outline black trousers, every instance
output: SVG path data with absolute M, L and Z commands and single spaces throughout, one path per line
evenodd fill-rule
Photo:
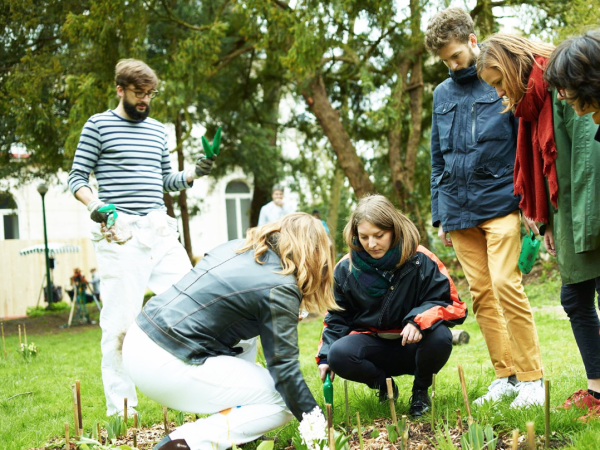
M 588 379 L 596 379 L 600 378 L 600 321 L 598 317 L 595 303 L 596 295 L 596 290 L 600 295 L 600 277 L 575 284 L 562 285 L 561 290 L 561 303 L 570 320 L 574 336 L 583 360 L 584 365 Z M 600 298 L 598 301 L 600 306 Z
M 387 377 L 402 375 L 411 375 L 415 377 L 413 389 L 426 390 L 432 383 L 433 374 L 439 372 L 448 360 L 452 351 L 452 336 L 450 330 L 444 325 L 439 325 L 434 330 L 423 333 L 423 338 L 419 343 L 402 345 L 402 339 L 390 340 L 367 334 L 355 334 L 346 336 L 338 340 L 331 346 L 327 360 L 331 370 L 345 379 L 363 383 L 374 389 L 385 385 Z

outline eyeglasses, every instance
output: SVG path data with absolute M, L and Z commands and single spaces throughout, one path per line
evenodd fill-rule
M 159 95 L 159 91 L 155 89 L 145 92 L 147 91 L 142 91 L 134 90 L 129 88 L 125 88 L 123 89 L 129 90 L 134 93 L 135 97 L 139 99 L 142 99 L 147 96 L 151 99 L 152 99 Z
M 558 95 L 562 101 L 563 100 L 566 99 L 566 90 L 562 88 L 557 88 Z

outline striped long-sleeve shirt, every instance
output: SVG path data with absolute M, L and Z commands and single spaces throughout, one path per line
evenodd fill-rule
M 89 175 L 93 170 L 99 186 L 99 198 L 104 202 L 114 204 L 118 210 L 129 214 L 144 215 L 156 209 L 165 209 L 162 192 L 172 192 L 191 187 L 192 183 L 187 183 L 184 172 L 172 172 L 170 163 L 165 126 L 151 117 L 139 122 L 125 119 L 110 110 L 93 116 L 87 121 L 82 131 L 69 177 L 69 188 L 74 195 L 83 186 L 89 187 Z

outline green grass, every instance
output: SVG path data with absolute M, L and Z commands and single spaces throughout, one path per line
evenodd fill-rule
M 24 361 L 18 352 L 18 336 L 7 337 L 8 359 L 0 358 L 0 448 L 10 450 L 40 447 L 52 437 L 62 435 L 65 421 L 72 424 L 73 416 L 71 385 L 77 380 L 81 381 L 84 428 L 89 431 L 96 420 L 102 423 L 106 420 L 104 399 L 100 371 L 100 329 L 79 332 L 75 329 L 57 335 L 29 336 L 29 342 L 34 342 L 40 350 L 38 357 L 28 362 Z M 569 324 L 561 311 L 559 298 L 560 282 L 551 270 L 539 283 L 525 286 L 535 313 L 546 375 L 551 381 L 551 403 L 553 407 L 559 406 L 571 393 L 586 386 L 585 372 Z M 472 341 L 467 345 L 455 347 L 450 361 L 436 378 L 436 418 L 440 421 L 450 417 L 450 424 L 454 424 L 455 410 L 459 408 L 466 417 L 456 366 L 463 364 L 470 400 L 474 399 L 485 392 L 494 375 L 487 351 L 477 324 L 471 315 L 462 328 L 469 332 Z M 584 424 L 574 420 L 584 413 L 578 410 L 556 410 L 551 413 L 551 429 L 568 438 L 565 448 L 581 450 L 600 448 L 600 421 Z M 473 417 L 484 426 L 489 423 L 499 429 L 508 431 L 517 428 L 524 432 L 526 421 L 534 421 L 537 433 L 542 435 L 544 428 L 544 415 L 542 407 L 519 410 L 509 409 L 510 400 L 506 400 L 494 407 L 473 408 Z M 301 355 L 301 367 L 309 387 L 318 401 L 322 404 L 322 392 L 314 357 L 321 330 L 321 322 L 318 320 L 299 324 Z M 374 418 L 390 416 L 388 405 L 379 405 L 372 391 L 357 383 L 349 383 L 351 417 L 359 410 L 364 427 Z M 162 419 L 161 406 L 140 394 L 138 409 L 142 414 L 142 424 L 160 423 Z M 398 415 L 407 414 L 412 377 L 396 377 L 400 390 L 400 398 L 396 404 Z M 343 380 L 336 378 L 334 403 L 335 409 L 334 422 L 345 421 Z M 285 447 L 298 423 L 294 421 L 274 433 L 281 438 L 276 445 L 277 450 Z M 462 299 L 470 302 L 465 283 L 459 283 Z M 7 400 L 10 396 L 26 392 L 32 393 Z

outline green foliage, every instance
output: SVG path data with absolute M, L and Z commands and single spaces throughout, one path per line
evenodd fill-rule
M 33 342 L 28 344 L 22 343 L 20 347 L 20 352 L 22 356 L 25 361 L 29 361 L 34 358 L 37 357 L 39 351 L 36 345 Z
M 122 416 L 115 415 L 110 417 L 108 421 L 105 421 L 105 427 L 107 431 L 107 435 L 108 441 L 113 442 L 119 437 L 125 435 L 127 432 L 127 425 L 124 421 Z
M 51 303 L 46 307 L 39 306 L 35 307 L 28 307 L 25 314 L 29 317 L 40 317 L 49 314 L 54 314 L 63 312 L 70 309 L 70 305 L 66 302 L 63 301 L 55 303 Z

